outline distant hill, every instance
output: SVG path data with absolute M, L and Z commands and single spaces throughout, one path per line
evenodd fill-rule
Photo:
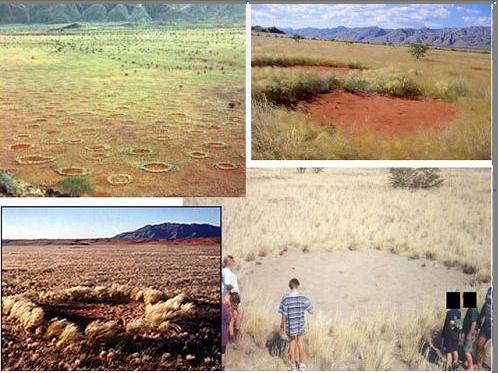
M 113 237 L 113 239 L 130 239 L 134 240 L 141 239 L 159 239 L 164 240 L 204 238 L 220 237 L 221 233 L 220 227 L 207 224 L 190 224 L 168 223 L 162 223 L 164 224 L 152 225 L 148 225 L 134 231 L 121 233 Z
M 437 47 L 454 48 L 491 49 L 491 27 L 446 28 L 440 29 L 421 28 L 417 29 L 411 28 L 387 29 L 376 27 L 371 27 L 349 28 L 342 26 L 331 28 L 313 28 L 311 27 L 298 29 L 286 28 L 281 29 L 286 33 L 292 35 L 300 35 L 306 37 L 314 37 L 322 39 L 383 44 L 381 43 L 404 44 L 411 44 L 418 43 Z
M 0 3 L 0 24 L 58 24 L 80 22 L 139 22 L 156 21 L 170 24 L 187 23 L 245 23 L 245 7 L 241 4 L 158 4 L 154 3 L 148 4 L 119 4 L 63 3 L 39 4 Z
M 285 34 L 285 32 L 275 27 L 264 27 L 256 25 L 257 26 L 252 26 L 251 29 L 254 32 L 273 33 L 280 34 Z

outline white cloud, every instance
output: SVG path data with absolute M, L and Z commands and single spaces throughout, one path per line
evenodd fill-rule
M 332 27 L 339 26 L 356 27 L 377 26 L 387 28 L 414 27 L 441 27 L 443 21 L 451 16 L 451 5 L 441 4 L 415 4 L 391 7 L 385 4 L 298 4 L 290 5 L 278 4 L 260 5 L 254 4 L 252 8 L 253 24 L 257 23 L 266 26 L 274 25 L 282 27 Z M 276 25 L 274 19 L 279 19 Z
M 467 25 L 472 26 L 491 26 L 491 17 L 483 16 L 478 17 L 472 16 L 463 16 L 462 18 Z
M 457 11 L 468 14 L 478 14 L 481 13 L 477 10 L 463 7 L 460 6 L 458 6 L 456 7 Z

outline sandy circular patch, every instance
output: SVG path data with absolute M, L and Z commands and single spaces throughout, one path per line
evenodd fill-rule
M 107 181 L 112 185 L 124 185 L 129 184 L 133 181 L 133 177 L 131 175 L 125 174 L 112 174 L 108 176 Z
M 216 169 L 225 170 L 234 170 L 238 168 L 239 167 L 235 164 L 230 162 L 217 162 L 219 163 L 215 163 L 214 166 Z
M 173 170 L 174 170 L 175 166 L 171 164 L 163 162 L 157 161 L 153 162 L 149 162 L 142 164 L 139 168 L 144 171 L 154 173 L 160 173 L 169 172 Z
M 22 156 L 17 158 L 16 161 L 20 164 L 26 165 L 37 164 L 41 164 L 53 162 L 56 158 L 54 156 L 42 155 L 30 155 L 26 156 Z
M 63 168 L 59 168 L 55 170 L 57 173 L 63 176 L 85 176 L 89 174 L 89 170 L 85 168 L 77 167 L 67 167 Z
M 213 149 L 224 149 L 228 147 L 228 144 L 225 143 L 221 141 L 210 141 L 204 143 L 204 146 Z
M 10 145 L 9 149 L 12 151 L 25 151 L 34 147 L 34 145 L 29 143 L 17 143 L 19 144 L 14 144 Z
M 192 151 L 187 151 L 186 154 L 188 156 L 191 158 L 196 159 L 201 159 L 208 158 L 209 156 L 209 154 L 207 152 L 194 150 Z

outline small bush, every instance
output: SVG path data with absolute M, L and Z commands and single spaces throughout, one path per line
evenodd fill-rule
M 412 189 L 410 190 L 423 189 L 431 189 L 439 187 L 443 184 L 444 180 L 441 178 L 439 169 L 433 168 L 420 168 L 416 169 L 408 168 L 390 168 L 389 183 L 393 188 Z
M 429 48 L 427 45 L 419 44 L 414 44 L 410 46 L 409 53 L 414 56 L 417 60 L 425 56 Z
M 4 172 L 0 172 L 0 192 L 4 193 L 11 196 L 18 196 L 21 192 L 21 188 L 18 182 L 11 176 Z
M 86 176 L 68 176 L 64 177 L 60 184 L 60 185 L 64 192 L 68 193 L 72 197 L 79 197 L 85 194 L 92 193 L 95 189 L 95 187 Z
M 300 174 L 304 174 L 306 172 L 306 168 L 304 167 L 299 167 L 301 168 L 297 168 L 297 172 Z

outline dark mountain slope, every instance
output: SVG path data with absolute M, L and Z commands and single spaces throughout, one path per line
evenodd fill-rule
M 179 23 L 214 23 L 218 22 L 237 23 L 243 23 L 245 19 L 245 8 L 243 4 L 121 4 L 104 3 L 98 4 L 79 3 L 24 4 L 13 3 L 9 4 L 0 4 L 0 24 L 27 24 L 31 23 L 50 24 L 55 24 L 75 22 L 136 22 L 157 21 L 174 24 Z
M 183 239 L 204 238 L 219 237 L 221 233 L 220 227 L 207 224 L 190 224 L 168 223 L 162 223 L 164 224 L 152 225 L 148 225 L 131 232 L 126 232 L 116 235 L 113 239 L 169 239 L 167 240 L 176 239 Z

